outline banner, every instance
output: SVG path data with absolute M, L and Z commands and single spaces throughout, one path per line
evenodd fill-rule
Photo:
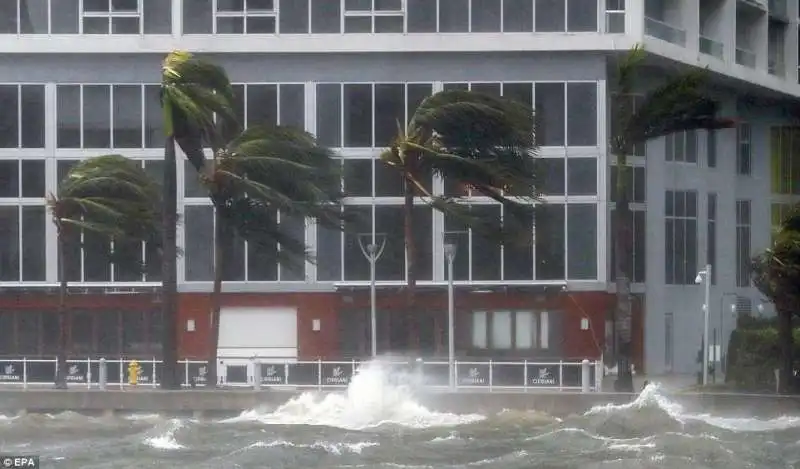
M 87 361 L 67 361 L 66 366 L 66 374 L 65 379 L 68 384 L 74 383 L 77 384 L 83 384 L 87 383 L 88 379 L 89 367 Z
M 286 385 L 286 368 L 285 364 L 275 364 L 261 363 L 261 383 L 264 385 Z
M 191 362 L 186 365 L 179 364 L 181 383 L 190 385 L 190 387 L 203 386 L 207 386 L 208 362 Z
M 23 383 L 23 366 L 22 362 L 12 361 L 0 361 L 0 383 L 14 383 L 16 382 Z
M 354 372 L 352 363 L 322 363 L 322 386 L 347 386 L 350 382 Z
M 319 382 L 319 367 L 317 363 L 296 363 L 288 365 L 288 369 L 287 384 L 295 386 L 318 386 Z
M 557 387 L 560 385 L 559 370 L 559 365 L 528 365 L 527 376 L 528 381 L 527 385 L 531 387 Z
M 458 386 L 478 387 L 489 386 L 490 382 L 490 368 L 488 364 L 478 363 L 465 364 L 459 363 L 457 367 L 457 382 Z

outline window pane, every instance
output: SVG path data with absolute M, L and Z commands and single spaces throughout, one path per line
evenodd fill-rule
M 413 229 L 416 252 L 416 274 L 418 280 L 432 280 L 433 244 L 433 230 L 432 209 L 428 206 L 415 205 L 413 209 L 414 214 Z
M 280 219 L 280 226 L 282 230 L 293 238 L 301 242 L 305 243 L 305 217 L 291 216 L 282 213 Z M 280 281 L 301 281 L 305 280 L 305 260 L 298 260 L 298 262 L 285 262 L 280 265 Z
M 17 7 L 16 2 L 7 2 L 0 2 L 0 18 L 4 18 L 0 23 L 0 34 L 18 34 L 17 11 Z
M 468 32 L 469 28 L 469 0 L 439 0 L 439 32 L 447 33 L 458 32 Z
M 160 148 L 164 146 L 165 140 L 165 136 L 163 128 L 163 114 L 160 103 L 160 85 L 146 85 L 144 98 L 145 116 L 145 146 L 148 148 Z
M 504 280 L 529 280 L 533 279 L 533 216 L 531 215 L 523 222 L 518 222 L 520 233 L 523 229 L 528 231 L 524 242 L 521 234 L 518 243 L 506 243 L 503 247 L 504 264 Z
M 92 34 L 105 35 L 109 34 L 110 28 L 110 19 L 107 17 L 83 17 L 83 34 Z
M 40 198 L 45 197 L 45 164 L 44 160 L 21 160 L 21 197 Z
M 568 174 L 568 195 L 585 196 L 592 196 L 597 194 L 597 158 L 567 158 Z
M 344 193 L 347 197 L 372 197 L 372 170 L 373 159 L 343 159 Z M 379 162 L 378 164 L 384 164 Z
M 83 267 L 84 277 L 84 281 L 91 282 L 98 282 L 111 281 L 110 246 L 110 242 L 107 237 L 87 231 L 83 235 L 83 242 L 84 262 Z
M 535 21 L 535 30 L 538 32 L 563 32 L 565 29 L 565 0 L 536 0 Z
M 487 349 L 487 316 L 486 312 L 472 312 L 472 347 L 480 349 Z
M 567 30 L 571 32 L 590 32 L 597 31 L 597 12 L 598 2 L 595 0 L 568 0 Z
M 78 33 L 79 25 L 79 15 L 78 0 L 50 0 L 51 9 L 50 16 L 52 24 L 52 34 L 74 34 Z
M 216 34 L 244 34 L 244 17 L 216 17 Z
M 537 132 L 536 134 L 539 144 L 543 146 L 563 146 L 565 142 L 565 87 L 564 83 L 536 83 L 535 89 Z
M 372 142 L 373 119 L 372 108 L 373 101 L 372 96 L 372 86 L 361 84 L 347 84 L 343 86 L 343 110 L 344 147 L 372 147 Z
M 472 280 L 500 280 L 501 245 L 495 240 L 488 239 L 480 234 L 477 229 L 472 231 Z M 472 208 L 473 215 L 480 219 L 482 225 L 481 229 L 491 232 L 498 232 L 501 230 L 500 217 L 501 210 L 499 205 L 474 205 Z
M 312 19 L 311 24 L 312 33 L 320 34 L 321 33 L 341 33 L 340 16 L 340 0 L 311 0 Z
M 276 30 L 276 19 L 273 17 L 256 17 L 248 16 L 246 19 L 246 32 L 249 34 L 275 34 Z
M 114 246 L 114 251 L 120 255 L 127 262 L 118 262 L 114 264 L 114 281 L 120 281 L 125 282 L 142 280 L 142 268 L 141 264 L 144 260 L 142 250 L 143 246 L 142 242 L 134 241 L 127 241 L 125 242 L 115 241 Z
M 392 140 L 396 137 L 398 129 L 398 125 L 405 126 L 405 85 L 401 84 L 377 84 L 375 87 L 375 146 L 380 147 L 388 146 Z
M 46 209 L 42 206 L 23 206 L 22 211 L 22 281 L 45 281 L 47 260 L 46 256 L 45 233 L 47 218 Z
M 111 30 L 112 34 L 139 34 L 140 32 L 139 17 L 112 17 L 111 22 Z
M 19 197 L 19 161 L 11 160 L 0 160 L 0 198 L 15 198 Z
M 341 86 L 338 84 L 321 84 L 317 86 L 317 137 L 320 144 L 332 147 L 340 147 L 341 146 Z
M 277 85 L 248 85 L 247 90 L 247 124 L 250 126 L 259 124 L 278 125 L 278 106 Z
M 540 177 L 538 181 L 540 185 L 539 190 L 544 195 L 564 195 L 566 187 L 565 176 L 565 159 L 560 157 L 555 158 L 537 158 L 536 163 L 537 173 Z
M 370 241 L 372 230 L 372 206 L 345 206 L 344 209 L 345 216 L 352 219 L 347 222 L 346 231 L 344 234 L 345 243 L 344 248 L 344 280 L 369 280 L 369 263 L 367 259 L 363 254 L 361 245 Z M 376 263 L 376 270 L 380 267 Z
M 80 95 L 80 86 L 74 85 L 59 85 L 57 88 L 57 146 L 60 148 L 81 148 L 81 129 L 80 116 L 81 112 Z
M 597 279 L 597 207 L 593 204 L 568 204 L 568 250 L 567 254 L 568 262 L 568 278 L 578 280 Z
M 14 311 L 5 310 L 0 312 L 0 330 L 4 331 L 5 339 L 0 342 L 0 356 L 5 355 L 16 355 L 16 343 L 15 334 L 16 312 Z
M 22 129 L 21 142 L 22 148 L 43 148 L 45 145 L 45 96 L 43 85 L 22 85 L 21 90 L 22 107 L 21 120 Z
M 0 206 L 0 281 L 19 281 L 19 267 L 20 263 L 19 240 L 19 210 L 17 206 Z
M 597 143 L 597 83 L 570 83 L 567 85 L 568 103 L 568 145 L 573 146 L 595 146 Z
M 529 82 L 523 82 L 521 83 L 503 83 L 503 97 L 515 100 L 529 107 L 534 107 L 533 98 L 533 83 Z
M 248 280 L 259 281 L 278 281 L 278 245 L 274 242 L 267 243 L 248 243 L 247 250 Z M 273 210 L 270 215 L 272 222 L 277 224 L 277 213 Z
M 142 0 L 144 34 L 171 34 L 172 14 L 171 2 L 165 2 L 162 0 Z
M 141 86 L 135 85 L 116 85 L 113 87 L 114 113 L 114 148 L 142 148 L 142 91 Z
M 212 23 L 213 19 L 212 12 L 212 0 L 183 0 L 183 34 L 208 34 L 212 33 Z
M 405 241 L 401 227 L 404 226 L 403 207 L 378 205 L 375 209 L 375 240 L 378 245 L 385 239 L 385 243 L 383 253 L 376 263 L 376 279 L 381 280 L 403 280 L 405 276 Z
M 225 281 L 241 281 L 245 280 L 245 267 L 246 247 L 245 240 L 234 231 L 227 234 L 220 246 L 223 250 L 222 276 Z
M 326 228 L 316 223 L 317 235 L 317 247 L 316 258 L 317 280 L 322 281 L 341 281 L 341 265 L 342 233 L 338 230 Z
M 404 179 L 399 171 L 377 159 L 374 167 L 375 175 L 375 195 L 378 197 L 402 197 L 404 193 Z M 425 181 L 428 183 L 423 186 L 430 191 L 430 181 Z
M 146 312 L 142 311 L 125 311 L 121 313 L 122 321 L 122 353 L 136 356 L 140 356 L 149 353 L 146 335 Z
M 305 86 L 301 84 L 285 84 L 280 86 L 280 124 L 284 126 L 292 126 L 301 129 L 305 129 Z
M 491 349 L 510 349 L 512 345 L 512 326 L 511 313 L 507 311 L 496 311 L 491 314 L 492 320 L 492 340 Z
M 454 280 L 469 280 L 470 270 L 470 241 L 468 228 L 462 219 L 452 216 L 445 215 L 444 220 L 444 225 L 445 231 L 444 238 L 445 242 L 452 243 L 456 246 L 456 254 L 453 263 L 453 276 Z
M 184 215 L 185 237 L 185 248 L 186 280 L 193 281 L 208 281 L 213 280 L 213 211 L 211 206 L 186 206 Z
M 280 24 L 280 34 L 305 34 L 309 32 L 309 9 L 308 0 L 294 0 L 287 2 L 282 2 L 280 6 L 280 12 L 279 16 Z
M 563 279 L 565 274 L 564 243 L 564 204 L 544 204 L 537 207 L 535 219 L 536 275 L 536 279 L 543 280 L 556 280 Z
M 428 0 L 406 0 L 407 16 L 407 24 L 408 32 L 415 33 L 436 32 L 437 6 L 436 2 Z
M 99 354 L 116 355 L 120 354 L 120 333 L 119 329 L 120 313 L 117 311 L 108 311 L 97 314 L 96 319 L 98 332 L 97 350 Z M 112 377 L 118 379 L 120 377 Z
M 40 327 L 41 313 L 34 311 L 21 311 L 17 313 L 17 352 L 23 355 L 38 355 L 40 351 L 39 349 L 40 337 Z
M 535 317 L 533 313 L 528 311 L 520 311 L 516 313 L 516 324 L 515 345 L 517 349 L 526 349 L 534 347 L 534 340 L 536 333 Z
M 54 312 L 41 313 L 41 333 L 42 353 L 47 355 L 56 354 L 58 350 L 59 336 L 59 326 L 58 315 Z
M 19 115 L 18 111 L 19 89 L 17 85 L 0 85 L 0 105 L 4 111 L 0 116 L 0 148 L 17 148 L 19 145 Z
M 504 32 L 529 32 L 533 31 L 533 0 L 503 0 L 503 26 Z
M 183 161 L 184 169 L 184 196 L 192 198 L 204 198 L 208 197 L 208 193 L 200 179 L 200 177 L 194 166 L 187 161 Z
M 83 148 L 107 148 L 111 147 L 110 120 L 110 87 L 106 85 L 89 85 L 83 87 L 83 133 L 84 137 L 83 144 Z
M 501 2 L 494 0 L 471 0 L 471 5 L 472 9 L 471 16 L 471 32 L 499 32 L 501 20 Z

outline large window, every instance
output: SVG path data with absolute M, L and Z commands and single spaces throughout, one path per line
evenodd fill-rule
M 133 34 L 171 34 L 171 1 L 161 0 L 3 0 L 0 5 L 0 34 Z
M 717 224 L 717 193 L 707 193 L 707 226 L 706 263 L 712 265 L 711 274 L 711 284 L 716 284 L 717 272 Z
M 44 281 L 46 272 L 45 228 L 48 221 L 45 205 L 45 160 L 0 160 L 0 281 Z
M 605 0 L 605 32 L 610 33 L 625 33 L 625 0 Z
M 161 270 L 161 261 L 159 249 L 155 246 L 145 243 L 140 243 L 108 244 L 98 235 L 91 232 L 77 233 L 65 246 L 67 259 L 66 270 L 67 279 L 72 282 L 128 282 L 145 281 L 154 282 L 160 280 Z M 140 162 L 145 171 L 152 175 L 154 180 L 161 181 L 163 173 L 163 160 L 145 160 Z M 57 177 L 59 181 L 65 178 L 70 169 L 79 162 L 75 160 L 60 160 L 57 164 Z M 110 262 L 109 253 L 113 251 L 128 253 L 125 258 L 135 260 L 139 265 L 129 264 L 117 265 Z
M 782 127 L 771 127 L 770 132 L 771 178 L 772 194 L 800 196 L 800 127 L 780 126 Z
M 665 159 L 670 162 L 693 163 L 697 163 L 697 131 L 693 130 L 686 130 L 665 136 Z
M 740 175 L 750 175 L 752 171 L 752 147 L 751 142 L 752 128 L 749 123 L 740 123 L 737 128 L 737 173 Z
M 481 350 L 523 350 L 527 351 L 548 349 L 550 345 L 549 341 L 550 333 L 550 319 L 548 311 L 473 311 L 471 315 L 471 348 Z
M 102 149 L 113 148 L 125 149 L 142 148 L 163 148 L 163 119 L 160 105 L 158 85 L 57 85 L 56 117 L 57 123 L 57 147 L 65 149 L 92 148 Z
M 246 127 L 258 124 L 290 126 L 305 129 L 305 86 L 301 84 L 270 84 L 251 83 L 247 84 L 234 84 L 234 109 L 240 123 Z
M 32 85 L 0 84 L 0 105 L 4 111 L 0 115 L 0 149 L 35 148 L 45 148 L 45 91 L 43 85 Z
M 751 283 L 751 202 L 748 200 L 736 200 L 736 283 L 738 287 L 749 287 Z
M 646 273 L 646 212 L 642 209 L 634 209 L 629 212 L 629 218 L 626 225 L 632 230 L 628 238 L 632 240 L 632 246 L 626 252 L 627 257 L 625 265 L 629 266 L 629 271 L 630 281 L 634 283 L 645 283 Z M 611 229 L 609 239 L 611 254 L 609 258 L 609 277 L 612 281 L 616 279 L 615 269 L 617 252 L 614 237 L 617 232 L 618 216 L 616 210 L 612 210 L 610 219 L 611 223 Z
M 686 285 L 693 284 L 697 271 L 697 191 L 665 191 L 665 274 L 666 284 L 679 285 Z

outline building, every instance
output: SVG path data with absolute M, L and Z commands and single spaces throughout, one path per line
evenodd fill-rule
M 800 131 L 777 104 L 798 95 L 798 3 L 773 0 L 117 0 L 4 0 L 0 5 L 0 252 L 0 355 L 52 355 L 59 327 L 55 315 L 57 273 L 55 231 L 46 214 L 45 199 L 71 164 L 84 157 L 113 152 L 140 159 L 146 170 L 159 174 L 163 152 L 157 82 L 162 55 L 175 48 L 201 52 L 227 68 L 239 96 L 238 111 L 246 123 L 261 120 L 302 126 L 340 154 L 349 210 L 366 213 L 373 221 L 361 237 L 329 232 L 301 220 L 285 219 L 318 256 L 301 271 L 285 267 L 238 241 L 226 273 L 220 354 L 302 358 L 363 356 L 369 354 L 369 267 L 358 240 L 386 242 L 377 264 L 379 351 L 405 349 L 410 329 L 396 312 L 404 306 L 405 259 L 399 231 L 402 199 L 398 179 L 373 160 L 396 128 L 425 96 L 442 89 L 465 88 L 515 97 L 533 105 L 538 112 L 540 155 L 547 170 L 546 212 L 530 248 L 518 250 L 491 245 L 421 204 L 416 208 L 420 279 L 417 298 L 420 342 L 426 355 L 446 353 L 446 276 L 443 248 L 445 232 L 455 240 L 456 341 L 459 357 L 596 358 L 612 340 L 608 319 L 614 304 L 609 230 L 613 203 L 608 195 L 614 175 L 606 147 L 615 58 L 640 42 L 651 52 L 645 83 L 654 83 L 671 69 L 693 66 L 709 67 L 726 115 L 739 116 L 739 128 L 716 132 L 686 132 L 651 141 L 633 157 L 634 241 L 634 339 L 637 366 L 653 373 L 695 371 L 702 327 L 702 289 L 693 279 L 707 261 L 714 265 L 711 317 L 714 336 L 723 342 L 734 325 L 734 312 L 756 309 L 763 302 L 749 280 L 747 259 L 768 243 L 771 223 L 800 193 Z M 74 355 L 159 355 L 158 266 L 142 277 L 96 262 L 98 245 L 89 242 L 70 277 L 74 286 L 70 340 Z M 212 274 L 212 209 L 189 169 L 180 166 L 179 236 L 185 252 L 179 263 L 181 356 L 204 357 Z M 476 198 L 475 208 L 498 220 L 500 207 Z M 434 178 L 437 193 L 460 189 Z M 156 254 L 143 245 L 142 257 L 151 262 Z

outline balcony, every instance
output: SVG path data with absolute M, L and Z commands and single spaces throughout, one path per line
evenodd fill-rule
M 700 52 L 717 58 L 724 61 L 724 47 L 723 43 L 714 40 L 705 36 L 700 35 L 699 40 L 699 48 Z
M 751 68 L 755 68 L 756 64 L 756 57 L 755 53 L 749 50 L 737 47 L 735 52 L 735 60 L 737 64 Z
M 768 10 L 768 0 L 738 0 L 739 3 L 759 10 L 765 12 Z
M 785 65 L 783 61 L 779 59 L 775 58 L 768 58 L 768 72 L 772 75 L 779 76 L 781 77 L 785 76 Z
M 768 0 L 768 11 L 770 16 L 776 19 L 779 19 L 783 21 L 788 21 L 789 17 L 788 12 L 787 0 Z
M 645 16 L 645 34 L 677 45 L 685 47 L 686 41 L 686 31 L 667 23 L 651 18 Z

